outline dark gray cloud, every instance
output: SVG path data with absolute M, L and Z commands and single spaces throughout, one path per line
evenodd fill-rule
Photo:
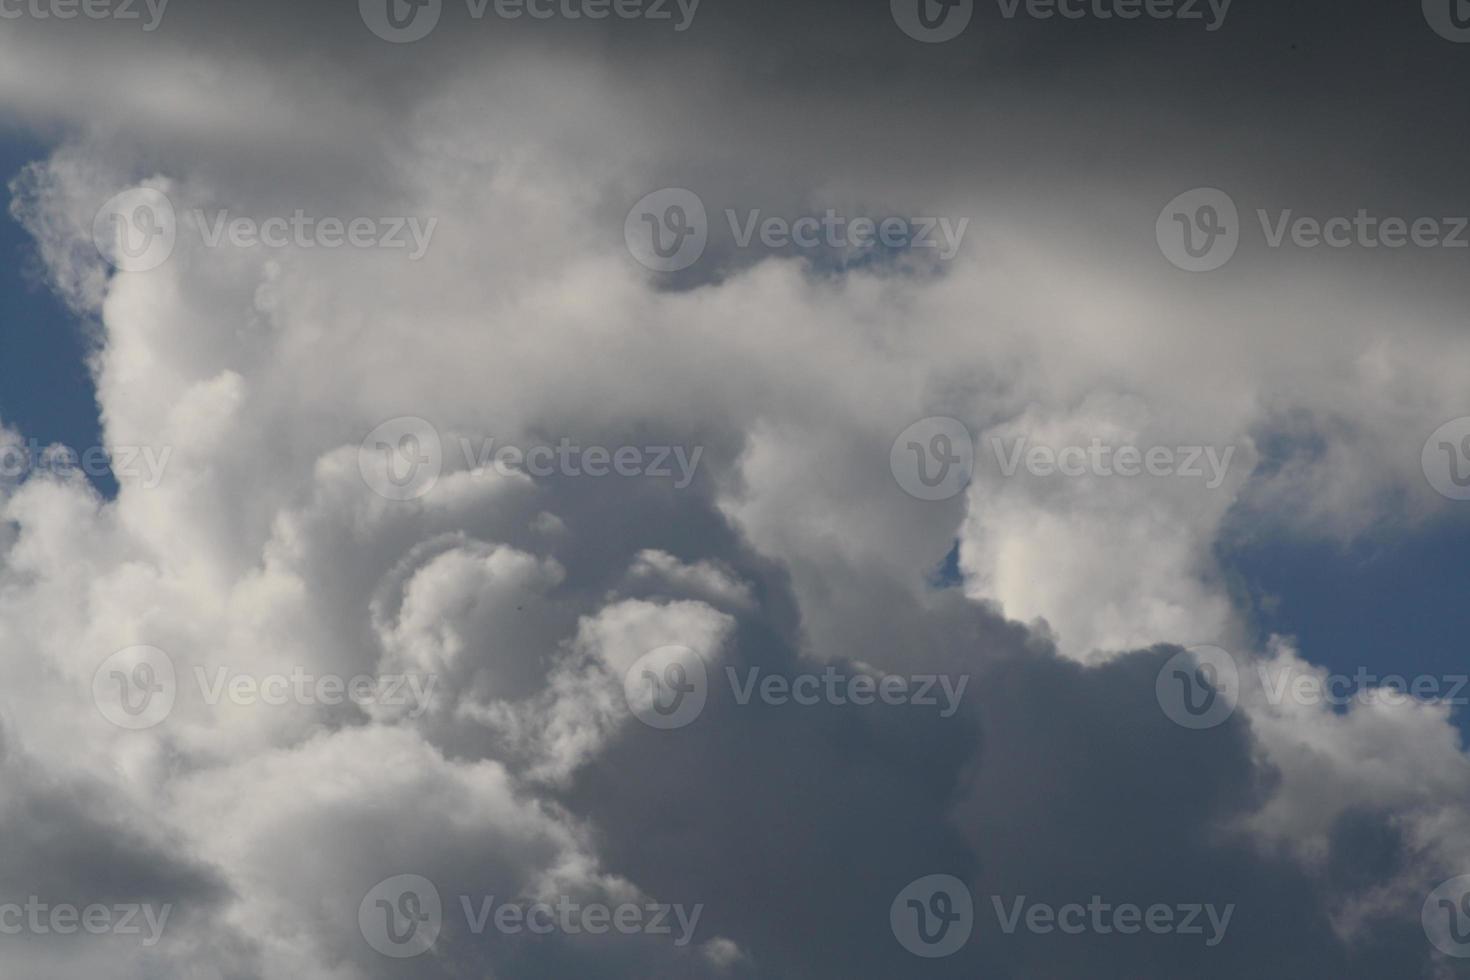
M 1232 4 L 1225 24 L 1014 18 L 980 2 L 964 35 L 939 45 L 906 38 L 883 3 L 703 0 L 687 31 L 665 21 L 473 20 L 452 0 L 429 38 L 400 46 L 373 36 L 355 4 L 172 2 L 157 32 L 115 23 L 0 21 L 0 115 L 57 143 L 11 189 L 53 285 L 101 325 L 94 374 L 109 440 L 178 450 L 163 487 L 102 502 L 75 485 L 34 481 L 0 495 L 0 656 L 18 688 L 0 704 L 0 905 L 17 895 L 178 904 L 179 928 L 155 956 L 130 949 L 110 976 L 171 978 L 610 977 L 1419 978 L 1470 976 L 1426 940 L 1420 903 L 1469 856 L 1463 747 L 1435 709 L 1338 714 L 1267 703 L 1251 678 L 1262 663 L 1211 557 L 1221 535 L 1278 527 L 1348 536 L 1378 521 L 1422 516 L 1421 440 L 1463 397 L 1457 254 L 1270 251 L 1254 236 L 1225 271 L 1192 277 L 1166 263 L 1152 232 L 1160 206 L 1191 186 L 1228 187 L 1248 225 L 1256 210 L 1452 214 L 1468 149 L 1452 95 L 1470 50 L 1435 36 L 1417 5 Z M 1267 462 L 1211 494 L 1084 481 L 1060 491 L 980 471 L 967 492 L 933 504 L 904 495 L 887 455 L 899 431 L 937 413 L 994 432 L 1230 441 Z M 191 239 L 158 274 L 107 274 L 90 239 L 95 207 L 122 186 L 156 176 L 177 204 L 250 213 L 433 214 L 441 237 L 417 266 L 352 252 L 211 252 Z M 97 663 L 134 642 L 167 646 L 181 670 L 427 671 L 441 687 L 421 718 L 353 705 L 235 710 L 188 701 L 151 733 L 107 729 L 85 697 Z M 373 495 L 358 443 L 385 418 L 426 418 L 452 458 L 459 442 L 699 447 L 692 480 L 497 476 L 453 457 L 431 493 L 404 502 Z M 854 261 L 844 249 L 741 248 L 724 211 L 796 217 L 831 207 L 868 215 L 968 217 L 971 237 L 953 264 L 900 248 Z M 477 933 L 459 901 L 531 902 L 548 897 L 702 907 L 695 938 Z M 725 671 L 789 677 L 830 671 L 944 675 L 967 686 L 952 715 L 915 705 L 737 703 Z M 1231 908 L 1222 936 L 1004 931 L 993 903 L 1084 904 Z M 631 203 L 668 185 L 696 189 L 713 219 L 705 258 L 679 276 L 650 276 L 625 253 L 621 233 Z M 1158 703 L 1155 678 L 1181 644 L 1235 642 L 1245 678 L 1238 712 L 1209 731 L 1177 726 Z M 630 716 L 622 681 L 637 656 L 673 642 L 707 647 L 710 703 L 688 727 L 658 731 Z M 947 959 L 915 958 L 890 928 L 890 906 L 911 881 L 940 873 L 958 878 L 975 901 L 971 940 Z M 371 888 L 400 873 L 431 879 L 446 913 L 433 951 L 403 960 L 379 955 L 357 916 Z M 6 975 L 93 975 L 106 953 L 41 937 L 0 937 Z M 1271 663 L 1299 662 L 1288 638 L 1272 638 Z

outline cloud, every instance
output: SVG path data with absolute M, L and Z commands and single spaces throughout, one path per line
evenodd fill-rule
M 1223 541 L 1253 531 L 1350 539 L 1380 524 L 1413 529 L 1448 512 L 1419 467 L 1423 438 L 1460 413 L 1467 352 L 1448 275 L 1392 289 L 1362 274 L 1367 257 L 1332 265 L 1249 247 L 1213 278 L 1184 277 L 1161 260 L 1150 232 L 1162 203 L 1223 165 L 1246 215 L 1284 186 L 1269 161 L 1203 154 L 1240 120 L 1214 126 L 1240 45 L 1279 40 L 1258 20 L 1198 58 L 1192 108 L 1158 85 L 1126 107 L 1137 128 L 1104 126 L 1084 70 L 1164 80 L 1186 63 L 1170 42 L 1089 25 L 1086 55 L 1028 23 L 957 48 L 899 44 L 883 10 L 756 4 L 741 12 L 710 7 L 677 39 L 614 26 L 465 23 L 405 49 L 377 41 L 347 8 L 183 6 L 149 36 L 27 22 L 0 39 L 0 108 L 56 143 L 12 185 L 13 205 L 54 287 L 98 333 L 93 368 L 106 443 L 170 453 L 157 486 L 123 478 L 114 500 L 64 472 L 0 484 L 0 723 L 5 733 L 4 877 L 75 896 L 177 902 L 182 916 L 158 952 L 30 941 L 0 954 L 19 973 L 179 977 L 609 976 L 892 977 L 916 968 L 886 924 L 893 896 L 925 874 L 956 875 L 975 896 L 977 937 L 935 975 L 1384 977 L 1449 971 L 1417 923 L 1423 896 L 1470 861 L 1464 750 L 1444 705 L 1330 707 L 1271 703 L 1257 669 L 1315 671 L 1285 639 L 1258 646 L 1216 555 Z M 851 215 L 971 218 L 956 257 L 763 254 L 726 235 L 726 209 L 797 218 L 832 208 Z M 990 908 L 1021 895 L 1044 902 L 1233 903 L 1228 941 L 1208 948 L 1185 937 L 1003 935 Z M 702 907 L 692 944 L 656 935 L 476 935 L 461 906 L 485 899 Z M 222 208 L 237 216 L 437 219 L 423 259 L 384 249 L 212 246 L 190 215 Z M 965 677 L 967 692 L 952 717 L 914 705 L 739 702 L 727 678 L 754 669 L 784 677 L 834 672 Z M 712 218 L 710 251 L 686 274 L 663 280 L 633 261 L 620 236 L 629 205 L 659 186 L 696 187 Z M 1175 726 L 1157 702 L 1155 678 L 1179 645 L 1230 647 L 1243 673 L 1236 714 L 1208 732 Z M 172 256 L 149 272 L 111 272 L 91 242 L 97 207 L 139 182 L 167 195 L 181 224 Z M 475 451 L 493 445 L 702 449 L 693 477 L 500 473 Z M 898 433 L 932 415 L 963 420 L 975 442 L 968 490 L 936 503 L 909 496 L 889 466 Z M 709 669 L 708 704 L 685 728 L 657 731 L 630 712 L 623 681 L 642 656 L 670 644 L 698 650 Z M 358 916 L 377 883 L 406 873 L 434 882 L 447 915 L 433 952 L 400 962 L 373 950 Z M 113 726 L 93 702 L 94 674 L 117 651 L 145 644 L 169 656 L 179 690 L 169 717 L 138 732 Z M 373 702 L 212 698 L 196 679 L 225 676 L 431 677 L 422 712 Z M 1087 447 L 1216 451 L 1217 476 L 1006 473 L 1014 446 Z M 389 501 L 365 480 L 361 440 L 403 415 L 429 424 L 442 470 L 423 495 Z M 1297 143 L 1270 111 L 1286 159 L 1310 164 L 1325 151 Z M 958 545 L 959 588 L 934 588 L 935 571 Z M 1340 175 L 1297 207 L 1354 190 Z M 1351 130 L 1335 105 L 1322 107 L 1324 131 Z M 1163 137 L 1180 137 L 1182 160 L 1159 162 Z M 1122 162 L 1079 175 L 1076 148 L 1092 159 Z

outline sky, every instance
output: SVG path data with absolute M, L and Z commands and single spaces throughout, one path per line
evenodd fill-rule
M 100 430 L 95 395 L 87 368 L 88 325 L 78 321 L 48 289 L 29 235 L 8 213 L 0 229 L 0 245 L 5 255 L 0 301 L 4 302 L 4 350 L 0 357 L 4 417 L 44 444 L 55 442 L 73 446 L 98 445 Z M 28 163 L 46 157 L 46 146 L 9 132 L 0 144 L 0 167 L 10 179 Z
M 1225 0 L 864 0 L 361 0 L 357 3 L 0 0 L 0 664 L 0 974 L 166 980 L 610 977 L 776 978 L 1470 978 L 1470 667 L 1470 352 L 1464 83 L 1470 31 L 1453 0 L 1360 7 Z

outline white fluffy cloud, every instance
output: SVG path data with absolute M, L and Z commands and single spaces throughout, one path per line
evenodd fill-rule
M 1150 244 L 1079 223 L 1059 231 L 1044 193 L 1023 202 L 956 178 L 949 160 L 899 176 L 855 157 L 824 183 L 744 165 L 730 150 L 758 144 L 762 124 L 734 113 L 695 148 L 687 127 L 738 83 L 714 63 L 712 94 L 655 86 L 628 50 L 592 62 L 529 47 L 486 59 L 446 45 L 442 63 L 404 70 L 396 52 L 326 44 L 321 65 L 285 56 L 258 38 L 219 64 L 220 43 L 187 21 L 178 32 L 107 47 L 54 30 L 0 40 L 0 102 L 13 117 L 62 128 L 55 151 L 15 183 L 15 212 L 31 231 L 53 286 L 99 329 L 93 368 L 107 444 L 169 451 L 165 479 L 101 500 L 80 479 L 47 476 L 0 488 L 0 650 L 8 675 L 0 719 L 29 759 L 17 783 L 76 780 L 189 872 L 156 888 L 203 909 L 149 976 L 398 977 L 356 934 L 357 900 L 381 878 L 412 870 L 458 893 L 650 897 L 681 878 L 613 830 L 630 807 L 604 781 L 649 759 L 687 767 L 683 791 L 718 799 L 720 779 L 635 728 L 622 701 L 622 675 L 649 649 L 686 644 L 722 667 L 791 643 L 791 659 L 984 672 L 1015 653 L 1096 679 L 1154 644 L 1223 643 L 1256 662 L 1215 555 L 1231 516 L 1299 534 L 1351 537 L 1378 521 L 1420 521 L 1444 508 L 1419 473 L 1419 445 L 1462 404 L 1470 350 L 1433 301 L 1397 305 L 1353 277 L 1318 270 L 1191 283 L 1162 275 Z M 1470 861 L 1470 831 L 1461 819 L 1470 770 L 1443 707 L 1282 708 L 1248 684 L 1241 701 L 1250 761 L 1277 780 L 1263 800 L 1231 823 L 1264 851 L 1288 850 L 1294 874 L 1318 875 L 1344 813 L 1387 814 L 1416 855 L 1371 894 L 1324 899 L 1344 934 L 1403 909 L 1424 872 Z M 698 183 L 718 224 L 723 206 L 887 208 L 978 217 L 962 254 L 945 268 L 882 265 L 820 275 L 798 260 L 712 253 L 710 271 L 674 290 L 622 250 L 622 212 L 647 189 Z M 242 215 L 418 216 L 439 222 L 422 261 L 394 251 L 208 248 L 186 215 L 220 207 Z M 538 481 L 481 468 L 460 449 L 498 444 L 675 445 L 705 449 L 692 487 L 617 477 Z M 997 451 L 1028 444 L 1205 447 L 1234 453 L 1220 479 L 1007 476 Z M 205 703 L 196 676 L 287 674 L 432 675 L 436 684 L 421 713 L 367 705 Z M 184 222 L 171 260 L 150 272 L 110 274 L 90 242 L 97 205 L 140 180 L 166 193 Z M 965 419 L 976 439 L 976 474 L 967 494 L 937 504 L 910 499 L 888 471 L 889 445 L 908 424 L 935 414 Z M 164 725 L 132 733 L 106 723 L 90 700 L 94 671 L 112 652 L 138 644 L 166 650 L 178 673 L 179 700 Z M 403 503 L 376 496 L 359 474 L 357 443 L 384 419 L 429 419 L 441 437 L 444 472 L 429 494 Z M 700 959 L 656 943 L 618 954 L 617 969 L 784 975 L 786 965 L 750 954 L 747 936 L 708 934 Z M 530 972 L 534 954 L 485 952 L 462 936 L 447 938 L 440 966 Z M 751 920 L 748 895 L 717 911 L 767 951 L 803 959 Z M 1146 187 L 1122 185 L 1117 206 L 1147 232 L 1154 220 Z M 930 585 L 957 541 L 965 605 Z M 881 729 L 850 751 L 887 760 L 884 747 L 937 735 Z M 1259 446 L 1282 437 L 1322 447 L 1265 465 Z M 577 967 L 600 955 L 570 942 L 535 969 Z M 43 70 L 71 48 L 97 58 L 89 74 Z M 820 136 L 792 130 L 790 159 L 821 158 Z M 1284 643 L 1259 655 L 1310 671 Z M 95 970 L 94 951 L 80 949 L 67 970 Z M 753 114 L 769 101 L 755 93 L 734 103 Z

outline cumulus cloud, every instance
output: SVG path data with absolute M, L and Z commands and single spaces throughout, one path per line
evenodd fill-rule
M 19 23 L 0 34 L 0 111 L 50 137 L 52 148 L 12 181 L 12 206 L 55 290 L 97 339 L 91 366 L 107 445 L 169 454 L 157 485 L 122 476 L 111 500 L 65 468 L 0 481 L 0 654 L 5 664 L 1 878 L 52 901 L 170 903 L 179 909 L 158 947 L 0 936 L 0 960 L 18 974 L 186 977 L 897 976 L 919 965 L 889 930 L 893 896 L 929 873 L 956 875 L 975 897 L 976 937 L 935 976 L 1455 976 L 1417 921 L 1430 888 L 1470 869 L 1467 758 L 1444 703 L 1303 704 L 1266 696 L 1281 674 L 1323 675 L 1285 637 L 1259 642 L 1218 555 L 1233 535 L 1254 532 L 1350 540 L 1378 526 L 1414 529 L 1447 513 L 1419 467 L 1424 438 L 1463 409 L 1467 341 L 1453 330 L 1454 280 L 1438 275 L 1393 295 L 1351 267 L 1250 252 L 1206 282 L 1166 266 L 1150 235 L 1159 206 L 1205 166 L 1192 148 L 1174 172 L 1097 125 L 1093 92 L 1033 23 L 969 49 L 909 44 L 882 11 L 762 4 L 703 11 L 686 34 L 631 24 L 448 22 L 421 46 L 379 42 L 354 12 L 196 4 L 145 36 L 107 24 Z M 956 256 L 764 253 L 728 234 L 727 209 L 797 217 L 824 212 L 971 218 Z M 1229 938 L 1009 935 L 997 927 L 991 901 L 1089 902 L 1233 904 Z M 254 222 L 294 215 L 436 222 L 421 259 L 396 249 L 212 244 L 201 216 L 223 210 Z M 633 261 L 621 237 L 631 203 L 664 185 L 695 188 L 711 214 L 711 247 L 692 270 L 660 277 Z M 485 931 L 472 912 L 486 900 L 699 910 L 688 944 L 661 933 Z M 172 256 L 147 272 L 111 270 L 92 242 L 97 208 L 140 184 L 167 195 L 179 223 Z M 1235 714 L 1209 731 L 1179 726 L 1162 709 L 1155 680 L 1181 646 L 1227 646 L 1241 671 Z M 915 421 L 961 419 L 973 437 L 973 474 L 963 494 L 920 501 L 890 471 L 890 447 Z M 741 695 L 740 677 L 964 679 L 959 709 Z M 686 727 L 649 726 L 627 703 L 629 671 L 663 647 L 689 647 L 708 671 L 708 703 Z M 360 914 L 379 883 L 404 874 L 432 881 L 442 905 L 433 950 L 401 960 L 375 949 Z M 496 451 L 577 446 L 691 462 L 670 476 L 495 464 Z M 1028 452 L 1164 448 L 1190 473 L 1038 472 Z M 1193 114 L 1153 85 L 1124 109 L 1148 135 L 1196 134 L 1224 108 L 1212 90 Z M 1119 79 L 1179 68 L 1172 48 L 1106 35 L 1081 66 Z M 432 481 L 390 500 L 397 462 L 363 439 L 406 416 L 430 436 L 399 448 L 435 462 Z M 168 715 L 131 728 L 99 708 L 97 691 L 138 682 L 169 687 Z M 1245 156 L 1227 161 L 1242 203 L 1280 193 L 1279 175 Z M 1199 88 L 1231 72 L 1231 44 L 1266 43 L 1254 21 L 1198 64 Z M 1090 138 L 1123 156 L 1118 172 L 1078 174 L 1074 145 Z M 1317 152 L 1280 134 L 1283 159 L 1312 162 Z M 1323 128 L 1346 133 L 1353 121 L 1324 106 Z

